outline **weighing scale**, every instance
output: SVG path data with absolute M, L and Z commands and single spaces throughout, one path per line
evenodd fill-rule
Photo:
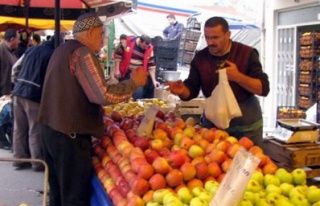
M 309 142 L 317 142 L 319 134 L 319 127 L 320 125 L 303 119 L 279 119 L 281 120 L 277 120 L 277 126 L 275 130 L 272 134 L 272 137 L 275 139 L 285 143 Z

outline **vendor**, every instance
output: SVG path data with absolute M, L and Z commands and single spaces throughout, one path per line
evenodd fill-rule
M 167 82 L 168 88 L 172 93 L 178 95 L 183 100 L 187 101 L 197 97 L 201 89 L 206 98 L 210 97 L 212 92 L 219 82 L 218 70 L 222 68 L 226 68 L 228 80 L 242 112 L 242 117 L 235 118 L 231 120 L 230 125 L 226 130 L 230 135 L 239 138 L 246 136 L 250 138 L 258 146 L 262 146 L 263 140 L 262 136 L 263 126 L 262 113 L 258 99 L 255 95 L 266 96 L 269 92 L 269 82 L 267 74 L 263 72 L 259 57 L 257 50 L 253 48 L 230 39 L 231 34 L 228 23 L 224 18 L 218 17 L 212 17 L 205 22 L 204 35 L 207 43 L 207 47 L 196 53 L 192 61 L 189 75 L 187 79 L 182 82 L 181 80 L 171 82 Z M 201 119 L 202 126 L 209 128 L 216 126 L 206 118 L 205 112 Z M 212 107 L 216 106 L 212 103 Z

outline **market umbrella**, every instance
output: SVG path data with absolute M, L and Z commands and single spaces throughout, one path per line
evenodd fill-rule
M 136 2 L 136 0 L 98 0 L 100 1 L 92 0 L 1 0 L 0 5 L 0 18 L 11 17 L 25 18 L 26 22 L 25 25 L 28 30 L 29 24 L 29 19 L 55 19 L 55 33 L 60 33 L 60 20 L 75 20 L 79 16 L 84 13 L 91 11 L 96 11 L 100 15 L 111 16 L 115 16 L 130 13 L 131 9 L 134 5 L 133 2 Z M 56 35 L 56 46 L 60 44 L 59 39 Z

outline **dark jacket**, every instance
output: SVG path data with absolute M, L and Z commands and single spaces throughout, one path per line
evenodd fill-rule
M 51 56 L 54 50 L 54 40 L 48 41 L 43 43 L 42 45 L 30 47 L 26 52 L 22 62 L 22 66 L 13 90 L 12 94 L 40 103 L 42 94 L 43 84 L 48 64 Z
M 71 40 L 59 46 L 54 52 L 50 60 L 46 74 L 42 98 L 38 118 L 39 122 L 48 126 L 55 130 L 65 134 L 78 133 L 76 134 L 92 135 L 98 137 L 102 137 L 104 133 L 103 116 L 103 111 L 101 106 L 90 102 L 78 81 L 77 77 L 71 73 L 69 59 L 74 50 L 83 46 L 79 41 Z

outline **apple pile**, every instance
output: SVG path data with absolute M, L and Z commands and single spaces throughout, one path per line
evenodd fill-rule
M 112 112 L 115 111 L 121 115 L 123 117 L 137 117 L 140 115 L 144 114 L 146 110 L 147 109 L 152 105 L 157 105 L 164 111 L 168 111 L 172 109 L 164 100 L 154 98 L 152 99 L 144 99 L 140 101 L 135 101 L 131 99 L 127 102 L 123 102 L 116 104 L 109 105 L 104 107 L 104 112 L 107 116 L 111 115 Z
M 262 149 L 254 144 L 248 137 L 243 137 L 238 140 L 224 131 L 213 128 L 209 129 L 198 126 L 193 118 L 189 118 L 185 121 L 180 118 L 172 111 L 165 113 L 159 109 L 156 117 L 153 131 L 151 137 L 141 137 L 137 135 L 137 129 L 143 118 L 143 114 L 136 118 L 132 117 L 124 117 L 115 110 L 103 119 L 106 127 L 105 136 L 94 144 L 94 152 L 93 163 L 97 176 L 114 205 L 138 206 L 143 205 L 188 205 L 195 206 L 208 205 L 223 178 L 231 165 L 233 158 L 241 147 L 259 157 L 261 161 L 249 183 L 241 205 L 264 205 L 261 202 L 265 199 L 266 205 L 274 205 L 275 201 L 268 194 L 280 187 L 281 177 L 286 178 L 284 174 L 268 156 L 264 154 Z M 305 178 L 300 178 L 292 171 L 293 187 L 299 188 L 305 185 Z M 302 195 L 298 194 L 293 199 L 301 199 L 308 196 L 306 192 Z M 278 193 L 274 197 L 280 199 L 283 195 Z M 274 184 L 275 178 L 280 180 Z M 294 203 L 289 196 L 287 199 Z

